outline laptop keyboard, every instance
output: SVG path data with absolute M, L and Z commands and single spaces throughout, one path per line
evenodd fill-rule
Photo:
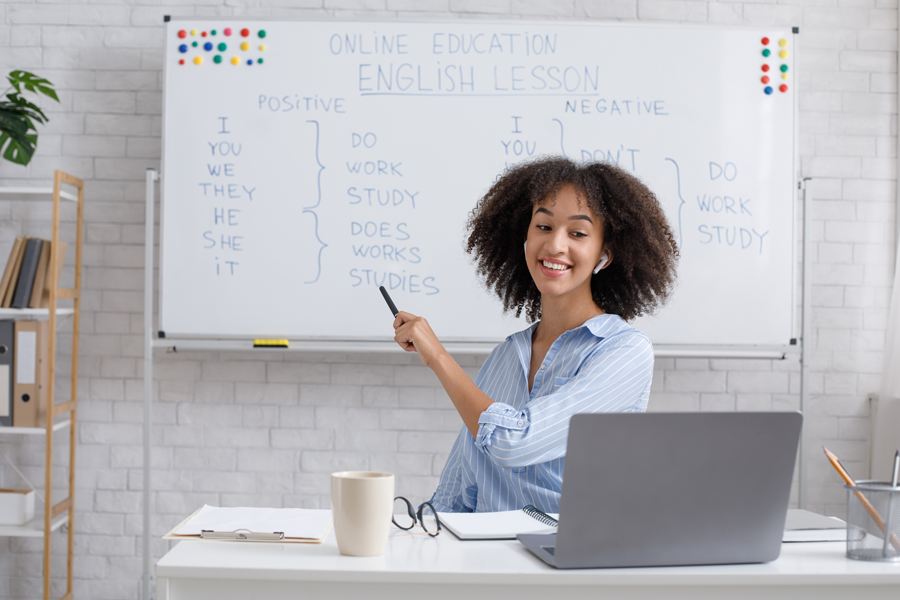
M 552 556 L 555 556 L 555 546 L 542 546 L 541 548 L 546 551 Z

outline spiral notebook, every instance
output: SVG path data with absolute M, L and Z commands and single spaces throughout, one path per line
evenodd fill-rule
M 528 504 L 523 510 L 477 513 L 440 513 L 441 524 L 449 530 L 461 540 L 491 540 L 516 539 L 516 535 L 522 533 L 556 533 L 558 513 L 547 514 Z

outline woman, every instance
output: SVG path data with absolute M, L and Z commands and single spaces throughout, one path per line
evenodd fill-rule
M 613 165 L 602 163 L 580 165 L 563 158 L 549 158 L 516 167 L 504 174 L 470 214 L 467 250 L 475 259 L 479 273 L 503 302 L 505 310 L 525 311 L 533 326 L 508 338 L 489 355 L 474 383 L 443 348 L 425 319 L 401 311 L 394 322 L 395 339 L 405 350 L 417 352 L 423 363 L 434 371 L 465 423 L 452 449 L 432 501 L 439 512 L 478 512 L 520 509 L 529 503 L 546 512 L 558 512 L 570 416 L 582 412 L 645 412 L 652 377 L 653 353 L 648 338 L 625 322 L 661 306 L 673 286 L 678 250 L 663 211 L 653 194 L 639 180 Z

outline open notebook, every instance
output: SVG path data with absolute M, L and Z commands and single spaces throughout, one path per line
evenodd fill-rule
M 441 524 L 462 540 L 481 540 L 516 539 L 516 535 L 522 533 L 556 533 L 554 522 L 558 517 L 557 513 L 547 514 L 521 510 L 481 513 L 440 513 Z M 546 521 L 547 516 L 551 517 L 554 521 Z

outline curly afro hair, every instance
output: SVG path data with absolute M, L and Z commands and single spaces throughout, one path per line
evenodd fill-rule
M 663 210 L 654 194 L 634 176 L 611 164 L 594 162 L 580 165 L 564 157 L 549 157 L 515 166 L 501 176 L 471 212 L 468 221 L 469 235 L 466 250 L 473 258 L 488 287 L 502 299 L 505 311 L 514 310 L 517 317 L 525 310 L 529 323 L 541 317 L 541 296 L 524 259 L 522 249 L 535 206 L 567 184 L 572 184 L 591 209 L 604 222 L 604 242 L 612 249 L 614 258 L 610 265 L 592 277 L 591 286 L 594 303 L 605 312 L 618 315 L 627 321 L 652 312 L 664 304 L 673 289 L 679 252 Z

